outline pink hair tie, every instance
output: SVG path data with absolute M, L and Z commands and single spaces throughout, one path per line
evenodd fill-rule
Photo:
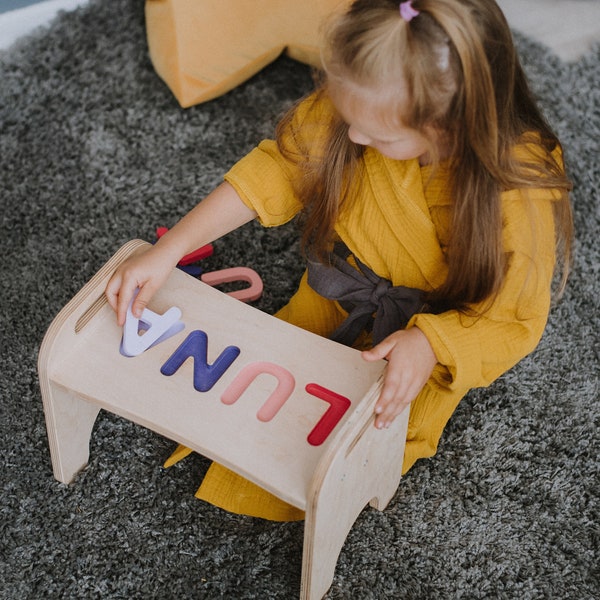
M 408 0 L 400 3 L 399 8 L 401 17 L 408 23 L 415 17 L 419 15 L 421 11 L 419 11 L 412 6 L 412 0 Z

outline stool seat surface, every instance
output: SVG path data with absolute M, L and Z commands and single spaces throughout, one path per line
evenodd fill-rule
M 174 305 L 181 310 L 184 330 L 135 357 L 125 357 L 119 351 L 122 332 L 111 308 L 105 303 L 75 334 L 74 324 L 93 303 L 98 307 L 109 273 L 79 293 L 87 296 L 79 299 L 80 310 L 70 304 L 62 310 L 73 313 L 64 321 L 49 353 L 47 372 L 52 382 L 107 410 L 151 429 L 224 465 L 299 508 L 305 509 L 311 480 L 320 459 L 338 436 L 358 419 L 365 419 L 365 402 L 372 405 L 386 362 L 366 363 L 359 352 L 290 325 L 241 302 L 176 269 L 148 306 L 155 313 L 162 314 Z M 201 392 L 194 388 L 194 362 L 188 358 L 172 376 L 162 375 L 161 368 L 191 332 L 196 330 L 205 332 L 208 339 L 208 364 L 212 364 L 227 346 L 236 346 L 241 352 L 209 391 Z M 223 403 L 220 397 L 244 367 L 257 362 L 272 363 L 294 375 L 295 387 L 288 399 L 269 421 L 259 420 L 257 414 L 278 383 L 271 374 L 259 374 L 232 405 Z M 349 399 L 350 407 L 323 443 L 317 446 L 309 444 L 307 437 L 329 408 L 328 403 L 304 390 L 311 382 Z

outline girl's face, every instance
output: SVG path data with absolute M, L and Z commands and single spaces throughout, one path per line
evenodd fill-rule
M 429 163 L 428 154 L 431 143 L 422 132 L 407 126 L 395 115 L 388 119 L 384 117 L 380 102 L 381 96 L 372 90 L 353 86 L 347 86 L 339 87 L 330 87 L 330 96 L 335 106 L 342 118 L 348 125 L 348 137 L 356 144 L 373 148 L 388 158 L 399 160 L 419 159 L 421 164 Z

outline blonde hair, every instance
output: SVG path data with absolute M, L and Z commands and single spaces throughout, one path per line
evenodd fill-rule
M 568 191 L 572 188 L 554 151 L 561 153 L 560 143 L 536 105 L 518 58 L 506 20 L 494 0 L 413 0 L 412 5 L 420 14 L 409 22 L 400 18 L 398 2 L 387 0 L 355 0 L 344 14 L 336 18 L 329 27 L 323 58 L 327 75 L 320 92 L 347 80 L 364 87 L 389 85 L 401 80 L 408 89 L 409 101 L 395 107 L 393 94 L 384 109 L 400 111 L 402 123 L 424 132 L 433 131 L 448 143 L 453 211 L 450 242 L 447 255 L 449 271 L 444 285 L 430 293 L 430 304 L 437 310 L 459 308 L 494 297 L 502 285 L 507 261 L 502 242 L 501 192 L 509 189 L 533 187 L 559 190 L 560 198 L 554 201 L 557 243 L 563 275 L 560 286 L 561 292 L 569 270 L 572 222 Z M 337 116 L 330 124 L 324 159 L 317 165 L 307 163 L 298 193 L 305 206 L 302 246 L 323 258 L 333 237 L 333 228 L 341 208 L 354 192 L 363 148 L 348 140 L 346 124 Z M 282 151 L 286 151 L 282 133 L 291 125 L 291 115 L 281 123 L 278 135 Z M 529 159 L 515 156 L 515 146 L 527 143 Z M 435 165 L 439 158 L 432 136 L 430 155 Z

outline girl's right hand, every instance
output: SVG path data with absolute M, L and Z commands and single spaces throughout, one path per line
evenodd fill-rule
M 258 213 L 245 205 L 233 187 L 228 182 L 223 182 L 157 241 L 155 245 L 142 254 L 131 257 L 118 267 L 108 283 L 105 292 L 108 301 L 117 314 L 117 321 L 120 326 L 124 325 L 128 307 L 138 287 L 139 291 L 132 305 L 133 316 L 139 318 L 155 292 L 164 284 L 171 271 L 182 257 L 196 248 L 200 248 L 255 218 Z
M 155 293 L 164 283 L 172 270 L 176 265 L 179 258 L 172 258 L 168 253 L 162 252 L 155 245 L 141 254 L 131 257 L 119 266 L 111 277 L 105 289 L 105 295 L 110 305 L 116 312 L 118 326 L 124 326 L 128 307 L 138 287 L 139 291 L 132 305 L 132 313 L 136 318 L 140 318 L 144 310 Z

